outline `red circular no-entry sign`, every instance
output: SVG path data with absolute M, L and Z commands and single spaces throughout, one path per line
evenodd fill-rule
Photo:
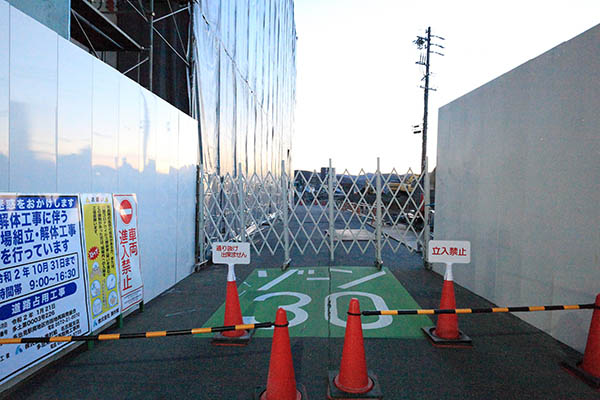
M 126 199 L 122 201 L 121 200 L 119 207 L 119 211 L 120 217 L 125 224 L 129 224 L 131 222 L 133 214 L 133 211 L 131 203 Z

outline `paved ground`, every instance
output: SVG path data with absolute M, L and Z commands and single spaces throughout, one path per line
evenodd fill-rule
M 474 345 L 472 349 L 441 349 L 433 347 L 420 337 L 366 338 L 365 345 L 368 367 L 377 374 L 386 399 L 597 399 L 599 394 L 560 368 L 559 362 L 568 358 L 578 359 L 581 355 L 509 313 L 460 316 L 460 328 L 472 337 Z M 213 347 L 208 340 L 190 336 L 167 338 L 99 342 L 91 351 L 83 349 L 61 360 L 22 384 L 7 396 L 14 399 L 251 399 L 255 387 L 266 384 L 271 342 L 269 337 L 255 337 L 247 347 L 239 348 Z M 156 330 L 184 329 L 203 326 L 221 305 L 225 297 L 226 266 L 212 266 L 194 274 L 148 304 L 143 313 L 137 312 L 127 317 L 123 328 L 109 330 L 123 333 Z M 305 384 L 310 399 L 325 399 L 327 370 L 339 368 L 343 341 L 342 337 L 292 337 L 291 342 L 297 382 Z M 384 264 L 418 304 L 425 309 L 438 307 L 442 279 L 439 275 L 423 269 L 419 256 L 404 251 L 396 255 L 384 252 Z M 336 255 L 336 266 L 362 266 L 369 270 L 375 258 L 372 249 L 363 254 L 357 251 Z M 245 281 L 256 268 L 277 268 L 284 257 L 278 253 L 275 257 L 266 256 L 255 257 L 251 266 L 237 268 L 238 282 Z M 490 303 L 457 285 L 456 294 L 458 306 L 489 307 Z M 328 253 L 302 257 L 293 253 L 293 268 L 327 265 Z
M 356 297 L 361 302 L 363 310 L 398 309 L 415 309 L 419 306 L 386 266 L 381 270 L 374 267 L 297 267 L 293 266 L 284 272 L 279 268 L 266 269 L 260 268 L 254 270 L 246 280 L 239 284 L 239 296 L 243 318 L 249 323 L 273 321 L 277 307 L 284 306 L 289 313 L 289 333 L 291 337 L 344 337 L 346 316 L 351 298 Z M 364 337 L 399 338 L 423 338 L 421 327 L 432 326 L 432 321 L 427 315 L 419 316 L 367 316 L 362 318 Z M 211 317 L 205 326 L 218 326 L 224 324 L 225 303 Z M 255 333 L 254 337 L 272 337 L 273 329 L 260 329 Z

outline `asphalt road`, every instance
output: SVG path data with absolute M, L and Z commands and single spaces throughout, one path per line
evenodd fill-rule
M 368 367 L 378 376 L 385 399 L 598 399 L 598 393 L 559 367 L 561 360 L 581 358 L 580 354 L 511 314 L 480 314 L 459 317 L 460 328 L 472 337 L 474 346 L 469 349 L 442 349 L 431 346 L 427 340 L 399 338 L 365 338 L 365 348 Z M 247 347 L 214 347 L 209 340 L 188 336 L 163 338 L 98 342 L 92 350 L 81 350 L 60 360 L 3 396 L 15 399 L 251 399 L 256 387 L 266 385 L 271 339 L 255 337 Z M 136 312 L 126 318 L 123 329 L 110 328 L 110 332 L 137 332 L 201 327 L 224 302 L 226 266 L 209 266 L 203 270 L 192 275 L 146 305 L 144 313 Z M 310 399 L 326 398 L 327 370 L 339 368 L 343 339 L 330 337 L 292 337 L 291 344 L 297 382 L 305 385 Z M 439 305 L 442 277 L 423 268 L 419 255 L 404 251 L 394 254 L 388 250 L 383 253 L 384 264 L 422 308 L 434 308 Z M 364 252 L 354 248 L 349 254 L 336 254 L 336 266 L 373 266 L 374 249 Z M 255 256 L 251 265 L 237 268 L 238 282 L 245 280 L 254 268 L 280 267 L 283 254 Z M 490 307 L 490 303 L 456 284 L 457 304 L 461 307 Z M 292 254 L 293 266 L 323 266 L 328 264 L 328 253 L 299 255 L 296 250 Z M 556 311 L 561 312 L 588 312 L 584 311 Z

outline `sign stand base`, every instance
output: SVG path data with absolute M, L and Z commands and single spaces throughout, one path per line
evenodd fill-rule
M 308 398 L 305 386 L 301 384 L 296 384 L 296 387 L 297 393 L 299 392 L 301 400 L 307 400 Z M 262 395 L 266 392 L 266 387 L 256 387 L 254 392 L 253 399 L 254 400 L 260 400 Z
M 334 381 L 340 370 L 330 370 L 328 373 L 328 382 L 327 399 L 331 400 L 340 399 L 352 399 L 356 400 L 363 399 L 383 399 L 383 395 L 381 387 L 375 374 L 374 374 L 369 369 L 367 372 L 368 378 L 372 380 L 374 386 L 368 392 L 359 394 L 345 392 L 341 390 L 335 385 Z
M 254 330 L 250 330 L 245 334 L 238 337 L 229 337 L 225 336 L 220 332 L 216 333 L 213 337 L 211 344 L 217 346 L 247 346 L 250 340 L 253 335 Z
M 473 346 L 471 338 L 459 330 L 459 337 L 456 339 L 447 339 L 439 337 L 435 333 L 436 326 L 432 326 L 428 327 L 423 327 L 421 328 L 425 334 L 434 346 L 439 347 L 469 348 Z

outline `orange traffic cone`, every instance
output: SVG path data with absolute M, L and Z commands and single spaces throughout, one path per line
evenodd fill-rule
M 383 396 L 379 384 L 375 375 L 367 371 L 363 337 L 361 319 L 361 315 L 359 302 L 356 298 L 352 298 L 349 307 L 340 371 L 328 371 L 329 376 L 328 393 L 328 399 L 381 399 Z
M 595 308 L 593 313 L 584 354 L 582 362 L 578 363 L 567 362 L 563 362 L 562 365 L 593 387 L 600 390 L 600 294 L 597 294 L 595 302 Z
M 224 321 L 224 325 L 227 326 L 241 325 L 243 322 L 237 289 L 234 265 L 230 264 L 228 267 L 227 286 Z M 251 336 L 251 332 L 247 330 L 237 330 L 233 331 L 218 332 L 213 338 L 212 344 L 216 345 L 243 346 L 248 344 Z
M 438 337 L 449 340 L 454 340 L 459 338 L 458 322 L 458 318 L 457 314 L 440 314 L 438 316 L 436 328 L 434 332 Z M 442 295 L 439 309 L 455 309 L 456 307 L 455 295 L 454 291 L 453 280 L 445 279 L 442 288 Z
M 472 345 L 471 339 L 458 329 L 458 318 L 457 314 L 439 314 L 436 327 L 423 327 L 422 329 L 435 346 L 446 347 L 467 347 Z M 452 264 L 447 264 L 444 279 L 440 304 L 440 309 L 455 309 L 456 305 L 453 281 L 452 268 Z
M 288 323 L 285 310 L 279 307 L 276 314 L 274 329 L 266 390 L 258 388 L 253 398 L 263 400 L 304 400 L 308 398 L 302 385 L 296 386 L 288 327 Z

